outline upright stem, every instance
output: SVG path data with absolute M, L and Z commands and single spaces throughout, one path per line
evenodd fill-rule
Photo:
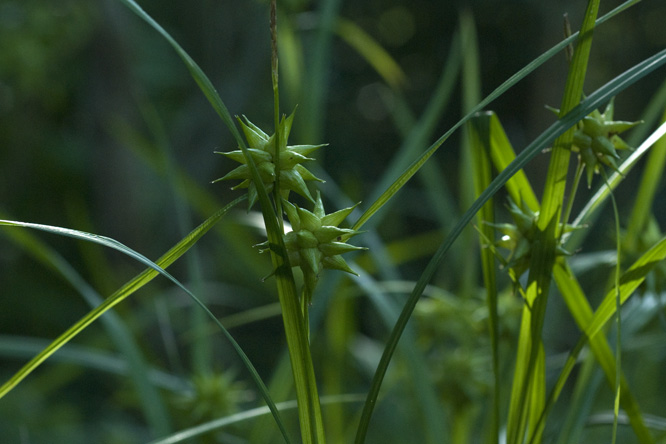
M 280 188 L 280 159 L 279 157 L 281 140 L 280 123 L 279 97 L 278 78 L 278 57 L 277 34 L 277 21 L 276 0 L 271 0 L 270 7 L 270 24 L 271 46 L 271 72 L 274 103 L 275 150 L 275 157 L 273 160 L 275 167 L 275 179 L 273 193 L 277 216 L 280 229 L 284 234 Z
M 287 273 L 291 276 L 281 279 L 278 275 L 278 290 L 282 312 L 297 398 L 301 435 L 304 444 L 325 444 L 325 439 L 321 410 L 313 364 L 309 346 L 308 334 L 307 311 L 303 311 L 299 303 L 292 274 Z M 280 153 L 286 143 L 281 132 L 279 103 L 278 72 L 277 19 L 276 0 L 270 1 L 271 66 L 271 72 L 274 102 L 275 148 L 274 164 L 276 174 L 273 191 L 273 197 L 280 237 L 284 235 L 284 227 L 280 187 Z

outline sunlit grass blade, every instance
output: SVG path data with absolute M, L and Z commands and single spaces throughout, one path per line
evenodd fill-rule
M 388 184 L 380 196 L 374 200 L 355 224 L 353 229 L 358 229 L 362 226 L 394 196 L 404 185 L 426 162 L 456 130 L 476 114 L 503 94 L 521 80 L 577 39 L 579 33 L 574 33 L 535 59 L 504 82 L 478 104 L 466 115 L 437 140 L 396 179 L 387 181 Z M 629 0 L 597 20 L 597 26 L 602 24 L 617 14 L 640 1 L 641 0 Z
M 218 326 L 230 342 L 247 368 L 262 395 L 273 413 L 277 423 L 281 430 L 287 443 L 289 440 L 276 408 L 263 382 L 244 352 L 230 334 L 204 304 L 175 278 L 162 268 L 167 267 L 180 257 L 190 248 L 232 208 L 247 198 L 243 196 L 230 203 L 208 219 L 172 248 L 155 263 L 151 261 L 142 255 L 111 238 L 60 227 L 14 221 L 0 221 L 0 225 L 29 228 L 91 242 L 114 249 L 140 262 L 150 268 L 127 283 L 97 307 L 72 326 L 55 340 L 44 350 L 29 362 L 5 383 L 0 388 L 0 398 L 5 395 L 57 350 L 77 335 L 107 311 L 125 299 L 161 273 L 189 295 L 208 315 Z
M 571 128 L 556 139 L 553 144 L 553 148 L 545 183 L 538 223 L 540 229 L 544 229 L 553 220 L 560 221 L 560 216 L 563 206 L 569 163 L 571 152 L 569 148 L 573 140 L 574 129 Z M 559 112 L 560 117 L 576 106 L 580 101 L 583 95 L 583 88 L 592 44 L 595 21 L 599 7 L 599 0 L 589 0 L 580 33 L 581 37 L 577 42 L 569 69 L 563 97 Z
M 355 442 L 359 444 L 364 442 L 371 415 L 387 368 L 402 333 L 424 288 L 434 275 L 448 250 L 463 230 L 484 204 L 502 188 L 507 181 L 558 136 L 563 133 L 592 111 L 623 90 L 666 63 L 666 50 L 663 50 L 626 71 L 590 95 L 563 117 L 547 129 L 519 154 L 513 162 L 495 178 L 474 203 L 464 214 L 443 242 L 425 269 L 405 304 L 398 320 L 390 336 L 374 377 L 359 424 Z M 354 226 L 355 230 L 362 225 L 372 213 L 369 209 Z M 415 171 L 428 158 L 421 158 L 407 172 Z M 378 209 L 382 204 L 376 203 L 369 208 Z M 388 190 L 384 198 L 391 198 Z
M 626 271 L 622 275 L 620 279 L 620 300 L 623 305 L 644 280 L 646 275 L 661 261 L 666 258 L 666 238 L 664 238 L 645 253 Z M 596 311 L 591 321 L 585 328 L 585 333 L 588 337 L 592 337 L 599 333 L 616 312 L 615 296 L 615 290 L 613 289 L 606 295 Z
M 489 120 L 487 127 L 488 134 L 487 136 L 490 149 L 490 154 L 493 164 L 497 171 L 502 171 L 515 159 L 516 155 L 511 143 L 508 138 L 499 118 L 494 112 L 491 111 L 486 113 Z M 527 178 L 525 172 L 521 168 L 514 176 L 510 178 L 506 184 L 506 188 L 512 200 L 518 204 L 522 202 L 530 209 L 535 212 L 539 211 L 539 203 L 531 184 Z
M 489 329 L 492 351 L 492 366 L 494 378 L 492 417 L 489 442 L 499 442 L 500 415 L 500 390 L 501 386 L 499 352 L 499 318 L 497 304 L 497 290 L 495 258 L 492 249 L 485 246 L 482 238 L 481 245 L 481 260 L 483 281 L 486 292 L 486 300 L 489 312 Z M 481 114 L 471 121 L 469 126 L 470 146 L 472 151 L 474 187 L 477 197 L 487 188 L 492 180 L 491 154 L 492 146 L 490 139 L 491 130 L 489 128 L 491 116 L 487 114 Z M 494 228 L 489 224 L 495 222 L 493 199 L 490 199 L 477 214 L 477 228 L 488 243 L 494 239 Z

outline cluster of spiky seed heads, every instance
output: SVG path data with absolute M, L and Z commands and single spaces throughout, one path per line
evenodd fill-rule
M 304 145 L 288 146 L 287 142 L 292 125 L 294 113 L 287 117 L 281 119 L 279 130 L 280 140 L 276 150 L 275 135 L 269 136 L 246 118 L 238 119 L 248 144 L 247 152 L 252 158 L 265 188 L 269 192 L 278 184 L 282 205 L 293 230 L 283 235 L 291 267 L 298 267 L 303 271 L 305 293 L 309 300 L 312 295 L 322 269 L 334 269 L 357 275 L 340 255 L 344 253 L 363 249 L 346 243 L 348 239 L 360 232 L 338 227 L 356 206 L 343 209 L 330 214 L 325 214 L 320 194 L 317 190 L 314 199 L 306 183 L 308 181 L 322 181 L 301 164 L 312 159 L 306 156 L 325 145 Z M 248 188 L 248 197 L 250 209 L 258 200 L 257 185 L 252 179 L 248 160 L 241 149 L 230 152 L 219 152 L 227 157 L 242 164 L 215 182 L 222 180 L 242 180 L 231 189 Z M 292 204 L 288 199 L 291 190 L 314 203 L 314 210 L 310 211 Z M 268 242 L 257 245 L 263 250 L 268 249 Z

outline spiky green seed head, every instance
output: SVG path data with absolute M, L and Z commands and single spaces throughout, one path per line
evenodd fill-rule
M 285 234 L 284 239 L 291 267 L 300 267 L 304 275 L 305 293 L 309 302 L 319 278 L 320 272 L 324 269 L 332 269 L 342 271 L 359 276 L 349 266 L 341 255 L 348 252 L 366 249 L 345 243 L 348 239 L 360 233 L 356 230 L 337 227 L 357 205 L 327 215 L 324 210 L 320 194 L 318 191 L 314 200 L 315 204 L 312 212 L 297 206 L 283 199 L 283 206 L 293 230 Z
M 312 159 L 307 156 L 317 149 L 326 145 L 304 145 L 288 146 L 287 142 L 293 122 L 294 112 L 288 117 L 283 117 L 279 125 L 280 140 L 278 144 L 279 148 L 276 156 L 275 135 L 269 136 L 244 116 L 238 119 L 248 144 L 247 152 L 256 166 L 263 184 L 268 192 L 272 191 L 276 182 L 279 182 L 280 192 L 281 197 L 287 199 L 291 190 L 313 202 L 315 202 L 307 186 L 306 181 L 323 181 L 315 176 L 301 164 Z M 230 152 L 215 152 L 242 164 L 221 178 L 214 181 L 229 180 L 240 180 L 242 181 L 231 189 L 248 189 L 248 199 L 250 209 L 258 200 L 257 188 L 252 178 L 248 160 L 241 149 Z M 277 163 L 279 171 L 275 171 Z
M 507 206 L 514 223 L 487 224 L 496 229 L 500 234 L 500 238 L 494 242 L 495 246 L 509 250 L 510 253 L 506 259 L 506 266 L 514 270 L 517 276 L 521 275 L 530 267 L 532 246 L 537 236 L 538 227 L 537 225 L 538 213 L 531 210 L 524 202 L 519 206 L 510 199 L 508 200 Z M 557 245 L 555 251 L 556 255 L 570 255 L 561 245 Z M 565 233 L 572 231 L 574 227 L 568 224 L 563 227 Z
M 588 189 L 595 173 L 599 173 L 604 165 L 618 172 L 617 160 L 621 159 L 616 150 L 632 149 L 617 135 L 641 123 L 641 121 L 634 122 L 618 121 L 613 121 L 614 105 L 614 99 L 611 99 L 602 114 L 597 109 L 582 119 L 575 130 L 573 143 L 571 147 L 572 151 L 578 152 L 586 170 Z

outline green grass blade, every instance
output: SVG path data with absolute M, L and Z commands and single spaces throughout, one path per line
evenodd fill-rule
M 462 60 L 460 84 L 461 82 L 462 115 L 468 113 L 481 99 L 481 89 L 480 60 L 476 28 L 472 12 L 468 9 L 463 9 L 459 16 L 461 53 L 465 55 Z M 488 159 L 483 153 L 477 151 L 475 156 L 470 146 L 469 124 L 462 127 L 461 147 L 459 165 L 458 191 L 457 189 L 459 207 L 468 208 L 492 179 L 492 173 Z M 461 254 L 459 263 L 459 267 L 456 273 L 459 281 L 459 292 L 463 295 L 470 295 L 475 292 L 479 281 L 478 271 L 479 267 L 477 254 Z M 472 251 L 479 245 L 477 233 L 470 227 L 462 233 L 459 245 L 464 251 Z M 481 179 L 482 183 L 475 179 L 475 166 L 485 170 L 486 175 Z M 492 208 L 493 202 L 489 201 L 480 212 L 486 212 L 485 208 Z M 486 251 L 488 259 L 494 262 L 491 253 Z M 426 165 L 426 169 L 437 169 L 431 164 Z M 473 165 L 477 162 L 482 162 L 486 165 Z
M 498 297 L 497 291 L 495 258 L 492 249 L 483 247 L 483 240 L 481 246 L 481 259 L 483 282 L 486 292 L 486 301 L 489 312 L 489 329 L 492 351 L 492 366 L 494 378 L 492 417 L 489 442 L 499 443 L 500 413 L 500 391 L 501 385 L 499 351 L 499 318 L 497 304 Z M 493 115 L 483 113 L 472 120 L 468 133 L 470 137 L 470 146 L 472 151 L 474 188 L 477 197 L 488 187 L 492 179 L 491 155 L 492 147 L 490 126 Z M 494 238 L 494 228 L 487 223 L 494 223 L 494 204 L 491 198 L 477 214 L 477 225 L 483 236 L 489 240 Z
M 390 336 L 372 382 L 360 421 L 355 442 L 359 444 L 364 442 L 371 415 L 387 368 L 402 333 L 425 287 L 434 275 L 448 250 L 463 230 L 485 203 L 512 177 L 553 140 L 599 106 L 649 73 L 666 63 L 666 50 L 663 50 L 626 71 L 593 93 L 539 136 L 498 175 L 464 214 L 443 242 L 423 272 L 404 306 L 400 316 Z M 362 216 L 355 225 L 355 229 L 368 219 Z M 419 159 L 413 167 L 426 160 Z
M 231 132 L 234 138 L 241 147 L 245 144 L 226 106 L 222 101 L 212 83 L 194 60 L 189 55 L 171 36 L 168 32 L 149 15 L 133 0 L 119 0 L 124 4 L 159 33 L 173 48 L 185 64 L 189 72 L 216 112 Z
M 159 274 L 163 275 L 188 294 L 208 315 L 219 327 L 238 353 L 272 412 L 282 432 L 286 442 L 289 442 L 288 436 L 273 402 L 263 382 L 242 349 L 229 333 L 204 304 L 175 278 L 165 271 L 163 267 L 167 267 L 180 257 L 190 248 L 232 208 L 246 199 L 244 195 L 230 203 L 208 219 L 172 248 L 155 263 L 117 241 L 107 237 L 65 228 L 22 222 L 1 220 L 0 225 L 31 228 L 80 240 L 93 242 L 116 250 L 144 264 L 150 268 L 130 281 L 81 319 L 55 340 L 44 350 L 29 362 L 5 383 L 0 388 L 0 399 L 50 356 L 107 311 L 128 297 Z
M 498 87 L 436 141 L 397 178 L 381 194 L 367 209 L 355 224 L 353 229 L 359 229 L 396 194 L 441 146 L 453 133 L 476 114 L 503 94 L 521 80 L 577 39 L 579 33 L 574 33 L 535 59 L 504 82 Z M 614 16 L 639 2 L 641 0 L 629 0 L 597 20 L 597 25 L 601 25 Z
M 515 159 L 516 155 L 514 150 L 497 115 L 493 112 L 488 112 L 489 117 L 488 134 L 490 153 L 493 163 L 497 171 L 502 171 Z M 514 202 L 518 203 L 523 202 L 534 212 L 539 211 L 539 203 L 531 184 L 527 178 L 525 172 L 521 168 L 514 176 L 510 178 L 506 184 L 507 191 Z
M 559 221 L 564 199 L 571 150 L 569 148 L 573 140 L 574 129 L 572 128 L 554 140 L 552 154 L 544 187 L 541 209 L 538 220 L 539 229 L 543 229 L 554 220 Z M 595 21 L 599 6 L 599 0 L 590 0 L 587 7 L 581 30 L 581 37 L 578 41 L 575 50 L 569 69 L 559 115 L 562 116 L 579 103 L 583 94 L 583 89 L 592 43 Z
M 666 258 L 666 237 L 661 240 L 640 257 L 627 271 L 623 273 L 620 279 L 620 300 L 623 305 L 644 280 L 646 275 L 661 261 Z M 604 326 L 616 312 L 615 289 L 611 289 L 606 295 L 594 315 L 594 316 L 585 329 L 585 334 L 589 337 L 593 337 L 600 332 Z
M 149 444 L 176 444 L 221 428 L 266 415 L 271 412 L 266 406 L 251 409 L 201 424 L 191 428 L 182 430 L 170 436 L 150 442 Z M 354 403 L 359 403 L 363 401 L 363 396 L 358 394 L 342 394 L 344 395 L 327 396 L 323 396 L 321 400 L 323 405 L 332 405 Z M 296 401 L 291 400 L 277 403 L 276 405 L 280 411 L 285 411 L 294 409 L 298 406 Z

